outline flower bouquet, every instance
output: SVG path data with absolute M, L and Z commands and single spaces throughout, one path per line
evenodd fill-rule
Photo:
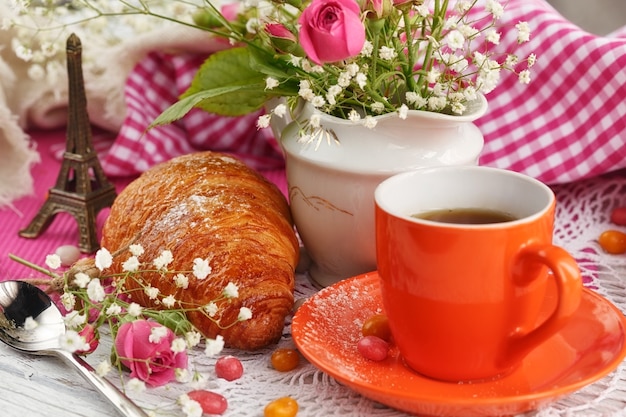
M 146 386 L 157 387 L 176 382 L 191 385 L 190 391 L 177 397 L 178 405 L 187 417 L 198 416 L 203 413 L 222 414 L 227 406 L 227 400 L 218 393 L 202 389 L 207 376 L 193 367 L 187 351 L 202 345 L 206 356 L 217 357 L 224 347 L 224 340 L 219 334 L 214 338 L 206 338 L 187 320 L 186 313 L 196 310 L 225 329 L 253 317 L 250 309 L 242 306 L 236 321 L 222 324 L 219 305 L 238 297 L 238 287 L 231 282 L 227 284 L 219 297 L 204 305 L 184 304 L 170 295 L 162 295 L 158 289 L 144 283 L 142 274 L 157 273 L 172 279 L 178 288 L 186 289 L 190 276 L 200 280 L 207 279 L 211 272 L 207 259 L 196 258 L 188 271 L 176 271 L 167 268 L 173 260 L 171 251 L 165 250 L 154 260 L 143 260 L 143 247 L 136 244 L 129 246 L 125 255 L 117 252 L 116 256 L 126 256 L 122 273 L 115 274 L 108 272 L 114 257 L 105 247 L 98 250 L 94 258 L 84 258 L 74 263 L 71 268 L 61 272 L 64 263 L 58 254 L 47 255 L 44 268 L 12 255 L 12 259 L 47 275 L 50 279 L 30 279 L 31 284 L 48 286 L 48 292 L 59 292 L 67 330 L 60 338 L 60 348 L 81 355 L 91 354 L 98 348 L 102 329 L 110 332 L 113 343 L 110 356 L 94 366 L 95 372 L 102 377 L 109 375 L 116 369 L 124 389 L 140 393 Z M 238 359 L 232 356 L 221 356 L 214 366 L 218 377 L 233 380 L 240 378 L 244 370 Z M 134 290 L 129 289 L 131 280 L 144 292 L 162 308 L 145 308 L 133 300 Z M 37 325 L 34 319 L 27 318 L 25 327 Z
M 228 116 L 242 115 L 262 108 L 271 98 L 286 98 L 292 109 L 299 100 L 304 100 L 322 112 L 352 121 L 364 120 L 366 126 L 373 128 L 377 124 L 373 116 L 395 112 L 404 118 L 408 109 L 462 115 L 478 93 L 487 94 L 497 86 L 502 70 L 515 72 L 523 84 L 530 81 L 530 69 L 536 60 L 534 53 L 522 58 L 512 53 L 497 50 L 502 30 L 515 29 L 519 44 L 529 40 L 530 30 L 525 22 L 516 23 L 515 28 L 499 28 L 498 22 L 504 12 L 504 5 L 497 0 L 487 0 L 482 8 L 476 0 L 359 0 L 250 1 L 231 5 L 220 11 L 210 3 L 194 14 L 194 21 L 212 34 L 229 40 L 233 47 L 211 55 L 200 68 L 193 82 L 181 99 L 161 115 L 153 124 L 169 123 L 183 116 L 193 107 Z M 284 117 L 287 107 L 280 105 L 259 119 L 258 127 L 267 127 L 272 116 Z M 317 120 L 308 120 L 315 127 Z

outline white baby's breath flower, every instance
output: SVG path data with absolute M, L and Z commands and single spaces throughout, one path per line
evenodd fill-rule
M 148 338 L 149 342 L 156 344 L 160 343 L 163 338 L 167 336 L 168 332 L 168 328 L 164 326 L 159 326 L 157 327 L 152 327 Z
M 459 25 L 458 27 L 458 31 L 464 36 L 466 40 L 471 40 L 475 38 L 480 34 L 480 30 L 473 26 L 469 25 Z
M 346 65 L 345 68 L 346 72 L 352 77 L 357 76 L 355 75 L 359 72 L 360 68 L 358 64 L 353 62 Z
M 402 104 L 398 110 L 398 112 L 399 118 L 403 120 L 407 118 L 409 107 L 404 104 Z
M 272 111 L 272 114 L 282 118 L 287 114 L 287 107 L 285 104 L 281 103 L 282 104 L 278 104 Z
M 86 323 L 86 317 L 84 314 L 80 314 L 80 312 L 74 310 L 70 312 L 63 317 L 64 322 L 67 328 L 72 329 L 82 327 L 82 325 Z
M 172 341 L 171 346 L 171 348 L 172 352 L 176 353 L 180 353 L 185 351 L 187 347 L 186 341 L 182 338 L 176 338 Z
M 343 90 L 344 89 L 340 86 L 336 84 L 331 86 L 328 89 L 328 94 L 334 96 L 340 95 Z
M 137 257 L 133 255 L 128 258 L 122 265 L 122 267 L 123 271 L 128 272 L 135 272 L 139 269 L 140 265 L 140 263 Z
M 238 286 L 232 282 L 229 282 L 226 286 L 223 291 L 223 295 L 228 298 L 236 298 L 239 296 L 238 291 Z
M 71 353 L 82 350 L 89 350 L 89 345 L 82 336 L 73 330 L 67 330 L 64 334 L 60 336 L 59 340 L 60 348 Z
M 266 128 L 270 126 L 271 118 L 271 114 L 263 114 L 258 117 L 256 124 L 257 128 L 260 129 Z
M 444 109 L 446 107 L 447 103 L 446 97 L 442 96 L 438 97 L 437 96 L 433 96 L 428 99 L 428 106 L 429 110 L 436 111 Z
M 471 8 L 473 4 L 473 2 L 468 0 L 458 0 L 455 6 L 455 9 L 458 13 L 463 14 L 467 13 Z
M 524 70 L 520 72 L 518 76 L 519 82 L 523 84 L 529 84 L 531 80 L 530 77 L 530 71 L 528 70 Z
M 439 79 L 441 75 L 441 71 L 437 70 L 439 69 L 433 67 L 430 70 L 427 74 L 426 80 L 427 78 L 428 83 L 432 84 L 436 83 Z
M 529 68 L 533 66 L 536 62 L 536 58 L 537 58 L 535 54 L 533 53 L 532 53 L 528 56 L 527 60 L 527 64 Z
M 95 259 L 95 266 L 101 271 L 111 266 L 113 260 L 112 256 L 109 251 L 105 248 L 101 248 L 96 252 Z
M 33 52 L 31 48 L 29 48 L 22 44 L 16 44 L 13 49 L 16 56 L 20 59 L 26 62 L 30 62 L 32 60 L 33 56 Z
M 156 299 L 159 293 L 160 292 L 158 288 L 150 286 L 148 286 L 144 288 L 144 292 L 149 299 L 154 300 Z
M 459 115 L 464 113 L 466 109 L 466 107 L 464 104 L 459 101 L 452 101 L 450 106 L 451 108 L 452 113 L 456 114 L 460 114 Z
M 326 103 L 325 98 L 319 95 L 315 95 L 310 101 L 310 102 L 314 107 L 319 108 L 325 105 Z
M 189 284 L 189 280 L 187 276 L 181 273 L 179 273 L 174 276 L 174 281 L 177 287 L 184 289 L 187 289 Z
M 491 13 L 494 18 L 495 19 L 499 19 L 502 17 L 504 10 L 502 4 L 500 4 L 498 0 L 487 0 L 487 2 L 485 8 L 487 11 Z
M 69 312 L 69 311 L 73 311 L 76 303 L 76 297 L 73 293 L 67 292 L 65 292 L 61 295 L 60 300 L 65 309 Z
M 303 58 L 292 55 L 290 55 L 288 62 L 292 65 L 297 68 L 300 68 L 302 65 Z
M 419 94 L 415 92 L 410 91 L 405 94 L 405 98 L 408 104 L 410 104 L 417 108 L 425 107 L 426 103 L 426 99 L 424 98 Z
M 132 256 L 140 257 L 145 252 L 143 246 L 139 244 L 132 244 L 129 246 L 129 250 Z
M 529 41 L 530 37 L 530 28 L 527 22 L 519 22 L 519 23 L 515 25 L 515 26 L 518 31 L 517 40 L 519 44 L 524 43 Z
M 141 306 L 134 302 L 128 306 L 127 311 L 130 316 L 137 317 L 141 315 L 143 310 Z
M 101 377 L 104 377 L 111 371 L 112 367 L 109 361 L 105 359 L 96 365 L 95 370 L 97 375 Z
M 105 291 L 101 284 L 100 280 L 97 278 L 93 278 L 87 286 L 87 294 L 90 300 L 95 303 L 98 303 L 103 301 L 106 295 Z
M 364 44 L 360 53 L 360 55 L 364 56 L 365 57 L 369 57 L 372 55 L 373 51 L 373 44 L 368 40 L 367 39 L 364 43 Z
M 465 100 L 470 101 L 476 100 L 478 96 L 476 90 L 473 86 L 469 86 L 463 90 L 463 95 L 465 99 Z
M 188 347 L 192 348 L 196 346 L 200 343 L 201 339 L 201 334 L 198 332 L 194 331 L 190 331 L 185 333 L 184 337 Z
M 449 48 L 453 51 L 463 48 L 465 41 L 465 37 L 460 31 L 456 30 L 451 30 L 446 37 L 446 41 Z
M 380 102 L 374 102 L 370 107 L 372 111 L 379 114 L 383 112 L 385 108 L 385 107 L 384 103 Z
M 369 129 L 373 129 L 378 124 L 377 119 L 370 115 L 367 115 L 364 119 L 364 126 Z
M 496 31 L 496 30 L 492 28 L 485 35 L 485 39 L 489 42 L 497 46 L 500 42 L 500 33 Z
M 386 46 L 382 46 L 379 51 L 379 55 L 381 59 L 385 60 L 390 61 L 396 58 L 397 56 L 397 51 L 393 48 L 388 47 Z
M 86 287 L 92 278 L 84 272 L 79 272 L 75 274 L 73 282 L 77 287 L 82 289 Z
M 105 314 L 108 316 L 114 316 L 118 315 L 122 312 L 122 308 L 119 304 L 113 303 L 106 309 Z
M 363 73 L 359 72 L 360 73 L 357 73 L 355 77 L 355 81 L 359 87 L 363 89 L 367 84 L 367 75 Z
M 224 347 L 224 340 L 221 335 L 217 335 L 215 339 L 206 338 L 205 355 L 211 357 L 218 355 L 222 351 Z
M 298 94 L 302 98 L 307 101 L 311 101 L 315 95 L 313 91 L 310 87 L 308 87 L 308 83 L 305 84 L 301 82 Z M 303 85 L 307 85 L 307 86 L 303 86 Z
M 167 308 L 171 308 L 175 305 L 176 301 L 175 296 L 171 294 L 166 297 L 165 296 L 162 300 L 163 305 Z
M 213 317 L 217 314 L 218 310 L 218 307 L 216 303 L 214 302 L 209 302 L 208 304 L 204 306 L 204 309 L 206 313 L 207 313 L 209 317 Z
M 200 280 L 204 279 L 213 271 L 207 259 L 195 258 L 193 262 L 193 275 Z
M 154 258 L 153 265 L 158 269 L 165 269 L 173 260 L 173 255 L 171 251 L 169 250 L 163 250 L 159 256 L 155 259 Z
M 38 327 L 39 323 L 35 320 L 34 320 L 32 316 L 29 316 L 25 319 L 24 324 L 24 329 L 27 330 L 32 330 Z
M 267 90 L 271 90 L 279 86 L 280 84 L 278 80 L 272 77 L 267 77 L 265 80 L 265 89 Z
M 137 378 L 131 378 L 126 385 L 130 392 L 139 393 L 145 391 L 146 387 L 145 382 Z
M 349 113 L 348 114 L 348 120 L 353 121 L 351 122 L 356 122 L 360 120 L 361 120 L 361 116 L 355 109 L 351 109 Z
M 61 264 L 61 259 L 59 255 L 55 254 L 51 254 L 46 256 L 45 260 L 45 264 L 50 268 L 54 270 L 60 268 L 62 263 Z
M 241 307 L 239 312 L 238 315 L 238 321 L 244 321 L 248 320 L 252 318 L 252 312 L 250 308 L 246 307 Z

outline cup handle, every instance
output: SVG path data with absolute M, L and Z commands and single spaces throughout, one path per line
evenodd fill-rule
M 546 244 L 536 244 L 525 247 L 520 253 L 518 260 L 519 268 L 513 278 L 517 284 L 522 286 L 530 284 L 530 280 L 534 279 L 538 274 L 529 273 L 529 269 L 535 268 L 543 264 L 550 269 L 556 282 L 557 292 L 557 305 L 552 314 L 541 324 L 536 328 L 528 333 L 524 333 L 523 329 L 516 329 L 510 337 L 509 348 L 504 356 L 508 362 L 514 363 L 519 361 L 533 349 L 563 328 L 569 319 L 578 308 L 580 303 L 582 292 L 582 280 L 579 268 L 576 262 L 567 251 L 557 246 Z

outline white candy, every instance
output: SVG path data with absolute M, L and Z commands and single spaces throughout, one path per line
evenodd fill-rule
M 60 258 L 63 266 L 70 266 L 74 264 L 80 258 L 81 252 L 76 246 L 72 245 L 64 245 L 57 248 L 55 252 Z

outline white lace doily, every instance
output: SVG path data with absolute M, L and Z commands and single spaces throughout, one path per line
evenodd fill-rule
M 219 392 L 227 398 L 229 405 L 225 416 L 262 416 L 265 405 L 278 397 L 291 396 L 298 401 L 300 408 L 299 416 L 403 416 L 407 415 L 370 400 L 343 386 L 304 360 L 296 370 L 282 373 L 271 368 L 269 360 L 271 353 L 278 347 L 294 347 L 288 322 L 280 344 L 251 354 L 227 350 L 222 353 L 235 355 L 242 361 L 245 371 L 241 379 L 231 382 L 216 378 L 213 367 L 215 359 L 205 357 L 201 348 L 192 354 L 192 366 L 208 378 L 204 388 Z M 555 229 L 555 243 L 565 248 L 579 261 L 586 285 L 610 300 L 622 311 L 626 311 L 626 255 L 606 255 L 595 242 L 600 233 L 610 228 L 619 228 L 609 223 L 610 210 L 614 207 L 626 204 L 626 176 L 614 175 L 555 187 L 558 203 Z M 524 414 L 529 417 L 576 416 L 626 416 L 626 365 L 622 364 L 608 376 L 545 408 Z M 157 416 L 183 416 L 181 409 L 173 404 L 179 395 L 190 390 L 190 386 L 174 383 L 165 387 L 148 389 L 141 394 L 128 394 L 147 410 L 154 410 Z M 296 298 L 308 297 L 316 291 L 303 273 L 297 276 Z M 94 364 L 107 356 L 109 346 L 105 344 L 88 361 Z

